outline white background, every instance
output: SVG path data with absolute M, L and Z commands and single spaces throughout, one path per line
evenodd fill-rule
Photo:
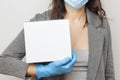
M 23 27 L 23 23 L 27 21 L 29 21 L 29 19 L 33 17 L 36 13 L 40 13 L 48 9 L 48 8 L 50 1 L 51 0 L 0 0 L 0 53 L 2 53 L 2 52 L 10 43 L 20 31 Z M 116 80 L 120 80 L 120 25 L 119 27 L 120 23 L 119 21 L 120 17 L 120 4 L 119 6 L 120 1 L 118 0 L 102 0 L 102 4 L 107 13 L 108 17 L 111 27 L 112 40 L 113 48 L 114 64 L 115 68 Z M 0 80 L 22 80 L 14 77 L 2 75 L 0 75 Z

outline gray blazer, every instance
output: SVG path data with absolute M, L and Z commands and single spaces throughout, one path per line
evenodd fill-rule
M 110 28 L 107 20 L 105 18 L 103 21 L 103 25 L 101 25 L 101 22 L 98 16 L 93 13 L 88 9 L 86 8 L 87 17 L 88 23 L 88 28 L 89 46 L 89 54 L 88 71 L 88 80 L 115 80 L 114 69 L 113 62 L 113 58 L 111 44 L 111 39 Z M 21 30 L 21 31 L 18 35 L 7 48 L 3 51 L 1 56 L 0 57 L 0 73 L 3 74 L 9 75 L 25 79 L 25 75 L 29 64 L 26 63 L 21 61 L 25 55 L 25 49 L 24 34 L 24 30 Z M 46 20 L 50 20 L 50 10 L 40 14 L 36 14 L 35 17 L 30 20 L 31 21 L 37 21 Z M 46 78 L 39 79 L 42 80 L 63 80 L 63 75 L 58 75 L 60 76 L 54 76 Z M 36 77 L 32 77 L 31 80 L 37 80 L 37 78 Z

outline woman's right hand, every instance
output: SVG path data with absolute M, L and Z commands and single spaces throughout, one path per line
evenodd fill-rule
M 58 75 L 70 72 L 71 71 L 73 67 L 75 62 L 76 62 L 76 56 L 74 51 L 72 51 L 72 59 L 68 57 L 62 60 L 56 61 L 51 62 L 45 65 L 41 64 L 36 64 L 36 74 L 38 78 L 39 79 L 43 77 L 47 77 L 55 75 Z

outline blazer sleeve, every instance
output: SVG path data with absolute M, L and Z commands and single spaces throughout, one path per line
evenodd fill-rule
M 26 74 L 26 71 L 29 65 L 30 64 L 24 63 L 26 62 L 21 61 L 25 55 L 25 51 L 24 36 L 24 32 L 23 34 L 24 30 L 21 30 L 19 34 L 17 36 L 8 46 L 2 53 L 0 57 L 0 73 L 2 74 L 9 75 L 17 77 L 22 78 L 24 79 Z
M 30 64 L 24 63 L 26 62 L 21 61 L 25 55 L 25 46 L 24 33 L 24 29 L 22 29 L 18 35 L 16 37 L 8 46 L 1 54 L 0 57 L 0 73 L 2 74 L 9 75 L 25 79 L 26 77 L 26 72 L 29 65 Z M 30 22 L 34 21 L 38 21 L 43 19 L 41 15 L 42 14 L 36 14 L 32 19 L 31 17 Z
M 113 58 L 112 47 L 111 34 L 110 28 L 109 24 L 107 20 L 105 20 L 105 26 L 106 24 L 105 28 L 106 26 L 106 32 L 107 46 L 107 57 L 106 61 L 105 74 L 105 80 L 115 80 L 114 67 Z

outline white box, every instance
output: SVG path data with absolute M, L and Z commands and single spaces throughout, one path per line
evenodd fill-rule
M 46 62 L 52 61 L 59 60 L 63 59 L 67 57 L 71 57 L 71 45 L 70 34 L 69 21 L 67 20 L 49 20 L 51 21 L 46 21 L 30 22 L 24 23 L 24 31 L 25 39 L 26 55 L 26 62 L 29 63 Z

